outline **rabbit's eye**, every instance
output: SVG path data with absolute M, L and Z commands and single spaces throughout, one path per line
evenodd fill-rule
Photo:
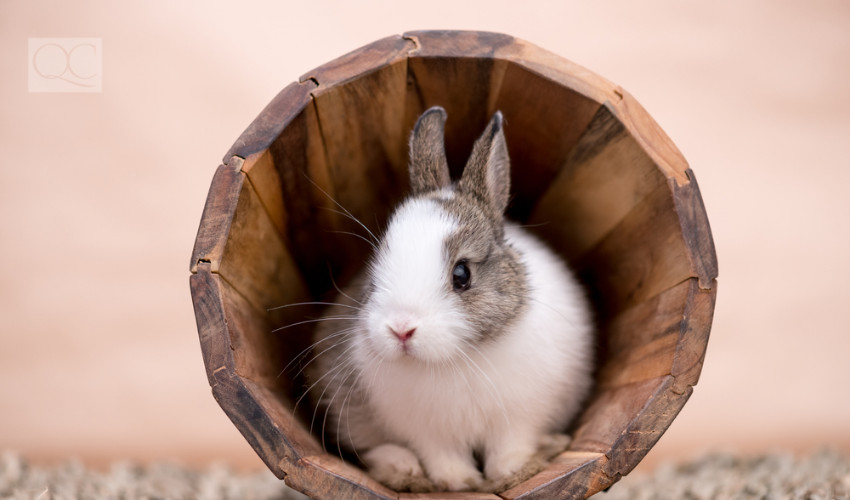
M 466 261 L 461 260 L 456 264 L 452 272 L 452 281 L 454 290 L 459 292 L 467 290 L 470 286 L 471 277 L 471 273 Z

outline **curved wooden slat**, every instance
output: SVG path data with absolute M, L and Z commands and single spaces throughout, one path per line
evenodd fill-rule
M 704 357 L 711 323 L 710 312 L 713 308 L 716 291 L 701 289 L 697 279 L 692 278 L 650 299 L 623 310 L 612 319 L 601 325 L 604 363 L 597 376 L 597 385 L 601 388 L 610 388 L 638 382 L 667 375 L 677 377 L 677 387 L 696 384 Z
M 232 164 L 225 163 L 217 168 L 210 187 L 201 218 L 192 253 L 190 264 L 190 272 L 195 273 L 200 262 L 210 262 L 214 272 L 218 270 L 230 227 L 244 179 L 240 172 L 242 160 L 238 158 L 229 159 Z
M 601 106 L 561 166 L 558 176 L 545 190 L 541 190 L 528 223 L 569 261 L 573 261 L 595 245 L 604 237 L 641 201 L 654 190 L 665 183 L 665 179 L 654 163 L 607 106 Z
M 684 157 L 669 137 L 639 103 L 626 91 L 618 89 L 621 99 L 612 100 L 610 106 L 616 117 L 620 120 L 667 177 L 674 179 L 680 187 L 690 182 L 686 171 L 690 168 Z
M 250 182 L 243 182 L 228 233 L 228 238 L 221 255 L 217 270 L 216 261 L 212 261 L 212 270 L 219 273 L 251 303 L 261 311 L 287 304 L 304 300 L 309 295 L 293 259 Z M 239 175 L 245 175 L 240 170 Z
M 328 170 L 333 181 L 336 201 L 376 234 L 387 217 L 390 209 L 399 201 L 407 184 L 406 137 L 409 131 L 404 129 L 407 77 L 407 52 L 413 46 L 412 42 L 397 36 L 386 38 L 357 50 L 308 73 L 309 77 L 319 84 L 312 94 L 325 150 Z
M 321 454 L 300 459 L 294 466 L 289 468 L 289 474 L 286 478 L 287 484 L 313 498 L 365 500 L 394 500 L 398 498 L 398 494 L 372 479 L 361 470 L 329 454 Z
M 645 198 L 594 247 L 579 258 L 574 264 L 583 280 L 590 290 L 602 318 L 606 318 L 629 306 L 646 300 L 692 277 L 697 277 L 698 272 L 690 265 L 688 248 L 682 236 L 680 222 L 675 210 L 675 203 L 669 186 L 661 185 Z
M 286 226 L 287 246 L 299 268 L 306 284 L 312 295 L 317 296 L 329 288 L 331 273 L 338 276 L 343 274 L 345 256 L 355 254 L 348 240 L 335 232 L 348 227 L 333 200 L 337 197 L 333 180 L 329 171 L 315 105 L 309 105 L 294 117 L 269 150 L 280 181 L 276 187 L 289 218 L 298 222 Z
M 555 498 L 584 498 L 609 486 L 613 482 L 600 472 L 607 462 L 605 455 L 601 453 L 568 451 L 558 456 L 542 471 L 527 481 L 499 495 L 506 500 L 543 500 Z
M 273 141 L 278 137 L 293 117 L 297 115 L 311 100 L 310 94 L 316 87 L 315 83 L 309 80 L 302 82 L 294 82 L 283 89 L 260 113 L 225 154 L 223 161 L 227 162 L 234 156 L 245 158 L 253 154 L 268 148 Z
M 279 462 L 285 457 L 290 460 L 316 453 L 321 449 L 316 441 L 284 406 L 285 397 L 238 375 L 236 368 L 247 369 L 243 362 L 237 361 L 231 338 L 245 339 L 244 331 L 238 331 L 246 326 L 240 320 L 228 322 L 225 303 L 232 298 L 232 289 L 228 290 L 219 276 L 212 272 L 210 264 L 205 262 L 190 276 L 190 281 L 203 357 L 214 396 L 224 411 L 266 464 L 281 479 L 285 473 Z
M 512 162 L 512 197 L 510 215 L 518 220 L 526 220 L 542 192 L 546 191 L 558 174 L 569 154 L 592 120 L 600 106 L 596 101 L 529 70 L 524 66 L 509 62 L 493 107 L 502 111 L 506 120 L 505 133 Z
M 247 177 L 268 215 L 270 220 L 281 236 L 285 236 L 287 232 L 287 212 L 284 207 L 284 202 L 281 190 L 281 181 L 280 174 L 274 163 L 272 153 L 267 149 L 251 155 L 244 160 L 241 170 Z M 301 223 L 297 220 L 296 225 Z
M 680 220 L 683 238 L 688 249 L 691 268 L 695 270 L 701 288 L 709 289 L 718 275 L 718 265 L 715 247 L 707 215 L 697 182 L 695 174 L 688 168 L 685 172 L 689 180 L 688 184 L 681 185 L 677 183 L 672 185 L 676 207 L 676 212 Z

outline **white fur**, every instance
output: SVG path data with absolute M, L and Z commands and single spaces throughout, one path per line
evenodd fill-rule
M 563 263 L 536 239 L 515 225 L 506 225 L 506 240 L 520 254 L 527 271 L 530 297 L 524 311 L 505 334 L 490 342 L 472 341 L 472 331 L 454 293 L 445 286 L 452 265 L 443 254 L 443 241 L 455 229 L 457 222 L 436 203 L 427 199 L 413 199 L 402 205 L 391 223 L 371 273 L 371 281 L 375 286 L 359 328 L 363 334 L 353 347 L 353 362 L 362 369 L 361 378 L 368 402 L 388 441 L 411 448 L 430 477 L 439 486 L 452 490 L 476 489 L 483 479 L 473 460 L 473 449 L 483 449 L 486 479 L 498 479 L 517 472 L 532 455 L 545 434 L 563 431 L 589 389 L 592 355 L 590 317 L 583 293 Z M 417 328 L 405 345 L 388 328 Z M 371 468 L 385 470 L 392 464 L 382 464 L 380 452 Z M 398 457 L 397 449 L 385 456 Z
M 380 249 L 370 271 L 370 278 L 375 288 L 369 303 L 365 329 L 367 338 L 365 347 L 369 351 L 364 360 L 377 356 L 384 358 L 405 357 L 409 354 L 421 360 L 440 361 L 459 348 L 458 344 L 471 337 L 472 332 L 465 332 L 466 325 L 461 311 L 457 311 L 456 298 L 446 294 L 446 280 L 450 272 L 443 251 L 443 242 L 456 228 L 457 222 L 433 200 L 417 198 L 408 201 L 399 208 L 389 225 L 384 238 L 385 245 Z M 416 332 L 403 348 L 391 330 L 404 331 L 415 328 Z

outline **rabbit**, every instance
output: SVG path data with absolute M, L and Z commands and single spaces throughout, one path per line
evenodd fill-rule
M 411 195 L 395 209 L 368 265 L 327 312 L 314 333 L 314 359 L 307 368 L 308 390 L 323 417 L 323 430 L 338 446 L 356 454 L 374 478 L 395 490 L 430 491 L 497 491 L 526 467 L 541 448 L 556 441 L 562 451 L 569 439 L 561 433 L 579 410 L 592 385 L 593 333 L 590 306 L 581 288 L 564 263 L 551 250 L 521 227 L 503 219 L 510 195 L 510 166 L 501 112 L 496 111 L 476 143 L 459 181 L 451 182 L 444 146 L 446 111 L 434 106 L 419 117 L 409 141 Z

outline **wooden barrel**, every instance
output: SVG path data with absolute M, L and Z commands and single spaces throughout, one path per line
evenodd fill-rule
M 270 469 L 290 486 L 315 498 L 445 498 L 438 494 L 419 496 L 391 491 L 321 445 L 306 400 L 298 402 L 305 388 L 298 355 L 307 348 L 318 306 L 273 308 L 297 302 L 326 300 L 362 266 L 371 248 L 350 233 L 361 231 L 330 199 L 334 199 L 377 234 L 391 209 L 407 192 L 407 138 L 418 115 L 437 104 L 447 109 L 446 150 L 453 176 L 461 169 L 475 139 L 495 110 L 502 110 L 512 166 L 512 201 L 507 215 L 530 226 L 573 266 L 593 299 L 598 326 L 598 364 L 593 395 L 569 430 L 574 437 L 570 447 L 534 477 L 499 495 L 472 493 L 451 498 L 582 498 L 606 488 L 633 469 L 665 431 L 689 397 L 701 371 L 715 303 L 717 266 L 712 236 L 695 177 L 680 152 L 636 100 L 618 86 L 561 57 L 510 36 L 479 32 L 425 31 L 384 38 L 311 71 L 281 91 L 231 147 L 213 178 L 191 259 L 191 288 L 204 362 L 215 399 Z

